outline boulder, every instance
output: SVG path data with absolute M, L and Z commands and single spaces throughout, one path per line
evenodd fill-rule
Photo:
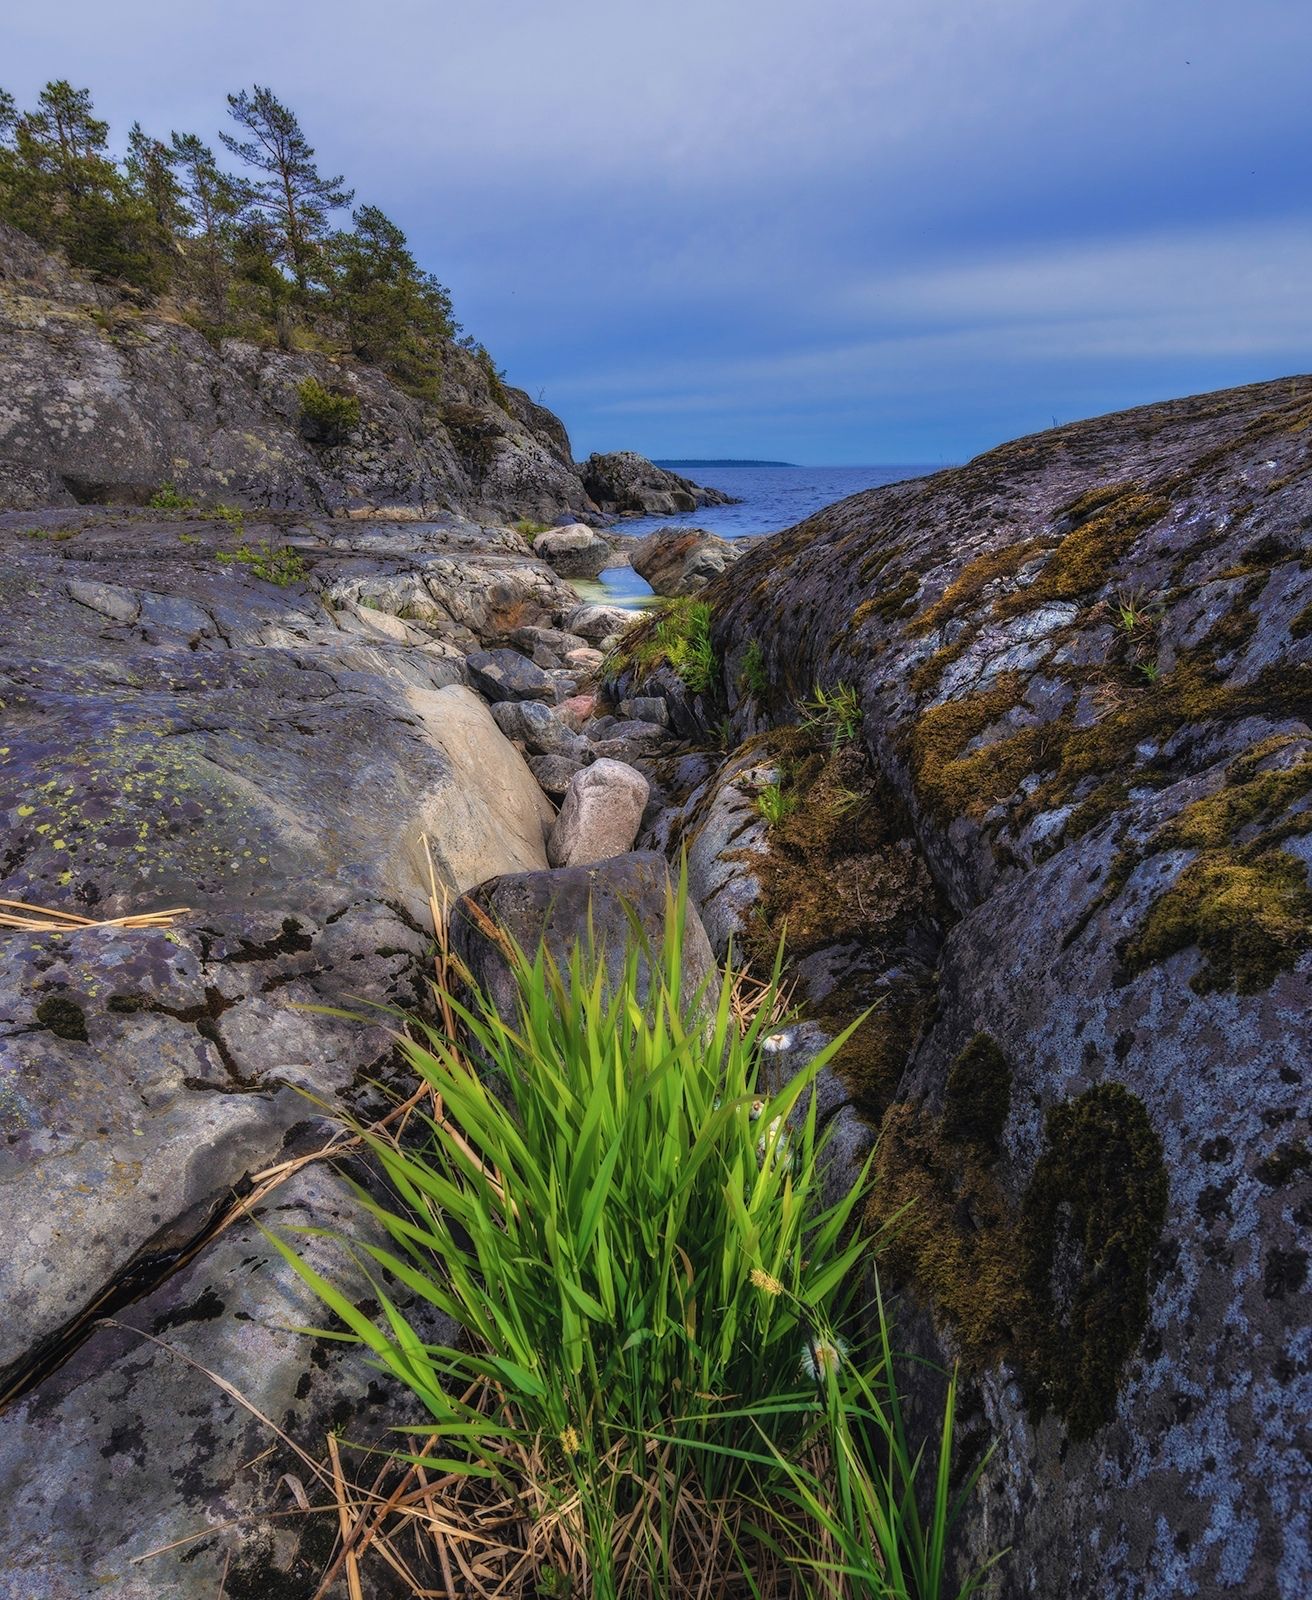
M 659 467 L 634 452 L 623 451 L 607 454 L 592 454 L 579 471 L 587 493 L 603 512 L 638 515 L 667 515 L 692 511 L 700 506 L 733 503 L 733 498 L 718 490 L 700 486 L 674 473 Z
M 697 594 L 744 553 L 746 546 L 743 541 L 728 541 L 702 529 L 670 527 L 659 529 L 638 541 L 631 555 L 632 567 L 647 581 L 656 594 L 669 597 Z
M 607 723 L 599 722 L 587 729 L 595 755 L 625 761 L 664 749 L 671 741 L 670 729 L 661 724 L 630 720 L 613 720 Z
M 527 763 L 534 777 L 545 794 L 558 803 L 563 800 L 573 777 L 584 769 L 586 763 L 577 757 L 562 753 L 528 755 Z
M 598 646 L 605 640 L 624 631 L 635 619 L 635 614 L 620 607 L 589 602 L 577 606 L 566 615 L 564 626 L 570 631 L 582 637 L 587 643 Z
M 669 714 L 667 701 L 661 696 L 640 696 L 621 701 L 618 708 L 622 718 L 630 722 L 636 722 L 663 727 L 668 726 Z
M 603 665 L 605 657 L 602 651 L 586 646 L 568 651 L 564 658 L 564 666 L 581 677 L 587 677 L 596 674 Z
M 343 1179 L 319 1163 L 305 1168 L 270 1195 L 255 1215 L 230 1227 L 192 1264 L 95 1331 L 64 1365 L 0 1415 L 0 1486 L 6 1510 L 0 1533 L 0 1600 L 79 1600 L 94 1593 L 115 1600 L 207 1600 L 225 1594 L 311 1595 L 330 1559 L 336 1527 L 319 1514 L 297 1515 L 296 1484 L 313 1504 L 324 1504 L 325 1492 L 301 1458 L 215 1381 L 225 1380 L 315 1460 L 326 1459 L 325 1436 L 346 1423 L 347 1463 L 361 1459 L 356 1447 L 396 1448 L 393 1426 L 425 1420 L 421 1407 L 391 1379 L 380 1379 L 363 1351 L 297 1330 L 332 1324 L 332 1317 L 274 1250 L 255 1220 L 291 1241 L 310 1263 L 353 1301 L 366 1302 L 374 1288 L 351 1256 L 328 1239 L 290 1232 L 309 1227 L 340 1231 L 353 1241 L 387 1242 Z M 366 1554 L 361 1565 L 367 1594 L 381 1598 L 409 1594 L 382 1558 Z M 403 1310 L 428 1339 L 447 1341 L 456 1329 L 430 1309 L 410 1303 Z
M 596 707 L 596 696 L 592 694 L 580 694 L 565 698 L 557 708 L 558 712 L 570 728 L 579 732 L 593 715 Z
M 467 658 L 465 666 L 471 685 L 490 702 L 533 700 L 554 702 L 557 697 L 556 688 L 549 674 L 516 651 L 507 648 L 476 652 Z
M 503 701 L 491 706 L 492 717 L 506 737 L 523 746 L 529 754 L 570 756 L 580 763 L 591 754 L 587 741 L 569 728 L 556 709 L 537 701 Z
M 595 530 L 582 524 L 573 524 L 568 526 L 553 528 L 537 535 L 533 540 L 533 552 L 562 576 L 592 578 L 613 563 L 612 549 L 608 540 Z
M 602 758 L 573 777 L 548 841 L 548 858 L 554 866 L 571 866 L 600 861 L 631 851 L 649 795 L 648 780 L 634 768 L 616 760 Z
M 902 1338 L 934 1363 L 961 1359 L 968 1386 L 965 1451 L 997 1444 L 964 1529 L 969 1555 L 1011 1547 L 996 1576 L 1000 1595 L 1131 1593 L 1145 1600 L 1312 1591 L 1304 1343 L 1312 1297 L 1305 1226 L 1312 1207 L 1306 1087 L 1312 1075 L 1312 885 L 1312 480 L 1306 470 L 1312 379 L 1302 377 L 1147 407 L 1022 439 L 952 471 L 856 496 L 753 548 L 711 593 L 725 650 L 764 636 L 793 693 L 849 685 L 865 738 L 955 916 L 936 959 L 937 999 L 882 1123 L 874 1222 L 908 1206 L 880 1270 L 903 1294 Z M 919 1369 L 909 1388 L 930 1415 L 942 1398 Z M 867 909 L 880 901 L 870 880 L 858 886 Z
M 0 1386 L 24 1391 L 28 1426 L 7 1435 L 4 1472 L 50 1499 L 61 1467 L 36 1422 L 59 1413 L 60 1440 L 85 1423 L 98 1480 L 70 1464 L 67 1526 L 55 1516 L 31 1553 L 41 1580 L 14 1577 L 13 1594 L 87 1594 L 77 1563 L 90 1557 L 89 1505 L 100 1495 L 106 1570 L 162 1527 L 177 1538 L 191 1530 L 170 1520 L 208 1469 L 179 1444 L 113 1500 L 120 1473 L 136 1473 L 135 1431 L 163 1447 L 177 1418 L 153 1418 L 139 1431 L 124 1385 L 141 1363 L 98 1333 L 77 1352 L 87 1409 L 66 1411 L 45 1374 L 81 1340 L 103 1307 L 148 1298 L 254 1174 L 325 1138 L 324 1106 L 368 1112 L 396 1063 L 386 1029 L 305 1009 L 424 1004 L 430 857 L 439 883 L 455 894 L 497 872 L 545 869 L 544 829 L 554 814 L 523 760 L 476 695 L 437 676 L 448 667 L 415 645 L 344 626 L 322 591 L 358 559 L 327 528 L 297 537 L 303 575 L 281 587 L 243 561 L 220 562 L 234 535 L 207 522 L 84 511 L 0 516 L 0 597 L 8 617 L 0 644 L 0 694 L 5 710 L 0 793 L 5 839 L 0 895 L 93 918 L 183 907 L 171 926 L 9 934 L 0 944 L 0 1096 L 7 1131 L 0 1152 L 0 1295 L 12 1313 L 0 1328 Z M 259 1394 L 269 1347 L 244 1335 L 235 1296 L 213 1319 L 212 1337 L 235 1353 L 223 1376 Z M 179 1481 L 156 1522 L 148 1500 L 164 1475 Z M 97 1455 L 119 1427 L 124 1463 Z M 30 1530 L 40 1508 L 8 1489 L 7 1506 L 25 1505 Z M 278 528 L 249 525 L 247 539 L 278 538 Z
M 499 877 L 477 887 L 456 904 L 451 923 L 452 946 L 479 986 L 508 1020 L 517 1017 L 517 991 L 501 947 L 485 933 L 483 918 L 489 918 L 525 951 L 534 953 L 541 941 L 562 969 L 567 967 L 572 949 L 592 931 L 612 982 L 622 970 L 635 920 L 659 969 L 667 902 L 674 889 L 665 858 L 651 852 L 633 852 L 595 864 Z M 689 906 L 683 949 L 683 994 L 690 999 L 714 984 L 715 963 L 695 909 Z M 644 997 L 650 980 L 651 962 L 645 954 L 640 958 L 639 993 Z

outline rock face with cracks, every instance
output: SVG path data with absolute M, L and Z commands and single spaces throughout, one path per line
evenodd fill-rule
M 918 1038 L 882 1124 L 875 1220 L 909 1207 L 884 1266 L 917 1313 L 925 1352 L 965 1361 L 976 1439 L 998 1439 L 967 1534 L 975 1553 L 1011 1545 L 999 1582 L 1003 1595 L 1123 1593 L 1143 1597 L 1304 1594 L 1312 1585 L 1308 1535 L 1309 1098 L 1312 953 L 1312 380 L 1300 378 L 1145 408 L 1020 440 L 956 470 L 856 496 L 757 546 L 708 595 L 725 661 L 759 650 L 751 685 L 732 667 L 723 682 L 739 730 L 790 718 L 816 685 L 852 687 L 862 742 L 949 910 Z
M 298 1008 L 425 1004 L 430 850 L 437 881 L 456 894 L 498 873 L 543 869 L 551 807 L 483 702 L 464 686 L 458 640 L 497 636 L 511 607 L 556 624 L 577 599 L 506 534 L 474 527 L 248 524 L 62 510 L 0 517 L 0 589 L 7 619 L 0 647 L 0 812 L 4 818 L 0 896 L 97 918 L 186 906 L 170 928 L 5 934 L 0 947 L 0 1292 L 10 1313 L 0 1331 L 0 1381 L 19 1401 L 0 1417 L 0 1462 L 9 1514 L 0 1594 L 136 1596 L 167 1571 L 176 1594 L 215 1594 L 226 1558 L 262 1592 L 301 1593 L 287 1574 L 322 1571 L 301 1549 L 302 1525 L 277 1519 L 216 1536 L 191 1564 L 129 1568 L 130 1555 L 271 1503 L 264 1470 L 242 1470 L 269 1442 L 208 1381 L 135 1338 L 92 1328 L 95 1318 L 120 1306 L 240 1386 L 251 1385 L 278 1421 L 359 1418 L 360 1364 L 311 1361 L 308 1342 L 275 1333 L 278 1317 L 315 1321 L 267 1260 L 252 1276 L 230 1231 L 219 1258 L 198 1256 L 190 1288 L 166 1276 L 259 1172 L 324 1143 L 331 1127 L 318 1101 L 368 1115 L 384 1107 L 374 1084 L 398 1079 L 391 1040 L 377 1021 L 345 1022 Z M 305 1370 L 323 1405 L 293 1406 Z

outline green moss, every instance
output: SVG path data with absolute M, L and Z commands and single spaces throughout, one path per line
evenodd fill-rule
M 1121 1085 L 1104 1083 L 1047 1113 L 1046 1144 L 1023 1197 L 1019 1237 L 1025 1295 L 1024 1364 L 1031 1408 L 1037 1414 L 1050 1407 L 1064 1419 L 1073 1438 L 1088 1438 L 1112 1417 L 1123 1368 L 1137 1346 L 1147 1325 L 1149 1274 L 1152 1254 L 1164 1223 L 1168 1194 L 1161 1144 L 1141 1102 Z
M 881 1126 L 868 1222 L 876 1239 L 885 1236 L 880 1261 L 893 1277 L 911 1286 L 952 1330 L 964 1363 L 977 1371 L 1013 1354 L 1015 1343 L 1014 1331 L 1023 1316 L 1023 1290 L 1015 1244 L 1014 1219 L 1002 1189 L 976 1150 L 947 1138 L 939 1121 L 904 1103 L 891 1107 Z
M 779 763 L 791 808 L 770 827 L 765 853 L 745 857 L 762 890 L 743 938 L 747 953 L 757 969 L 768 970 L 783 937 L 790 963 L 841 946 L 853 974 L 806 1011 L 809 1017 L 833 1035 L 874 1005 L 878 1006 L 839 1053 L 834 1066 L 868 1115 L 880 1117 L 893 1095 L 910 1047 L 927 1015 L 933 992 L 928 976 L 908 974 L 890 986 L 879 982 L 885 950 L 898 945 L 934 898 L 934 887 L 918 857 L 904 849 L 905 818 L 894 797 L 879 783 L 860 744 L 827 745 L 821 728 L 804 726 L 775 730 L 760 741 L 761 752 Z
M 38 1026 L 49 1031 L 61 1039 L 79 1042 L 88 1042 L 88 1037 L 85 1014 L 82 1008 L 74 1002 L 59 996 L 49 996 L 36 1007 L 35 1018 Z
M 1241 994 L 1258 993 L 1268 988 L 1279 972 L 1291 969 L 1299 956 L 1312 945 L 1312 894 L 1307 885 L 1307 869 L 1301 861 L 1283 851 L 1273 849 L 1249 860 L 1211 852 L 1185 868 L 1168 890 L 1154 902 L 1141 928 L 1125 947 L 1125 967 L 1131 975 L 1184 950 L 1196 945 L 1205 961 L 1190 985 L 1198 993 L 1234 987 Z
M 1312 603 L 1305 607 L 1295 616 L 1290 625 L 1290 634 L 1293 639 L 1300 640 L 1312 632 Z
M 853 627 L 859 627 L 871 617 L 876 616 L 886 620 L 892 620 L 905 614 L 914 608 L 914 602 L 920 586 L 919 578 L 912 572 L 903 576 L 896 585 L 864 601 L 854 609 L 851 621 Z
M 1069 529 L 1032 585 L 1005 598 L 994 610 L 1001 617 L 1018 614 L 1048 600 L 1069 600 L 1094 591 L 1108 582 L 1118 561 L 1131 549 L 1141 533 L 1165 515 L 1170 503 L 1162 496 L 1143 492 L 1132 483 L 1095 490 L 1066 507 L 1057 524 Z
M 944 591 L 943 595 L 915 620 L 911 631 L 924 633 L 942 625 L 956 613 L 978 598 L 986 586 L 1000 579 L 1014 576 L 1029 559 L 1050 546 L 1045 540 L 1034 538 L 986 552 L 970 561 Z
M 955 1142 L 971 1144 L 988 1156 L 996 1156 L 1010 1109 L 1012 1075 L 1010 1065 L 997 1043 L 988 1034 L 978 1033 L 966 1046 L 952 1065 L 947 1078 L 942 1126 L 945 1137 Z
M 993 1175 L 981 1134 L 994 1140 L 1001 1092 L 1009 1095 L 1010 1072 L 995 1043 L 979 1035 L 950 1069 L 944 1117 L 936 1118 L 904 1102 L 891 1107 L 881 1128 L 868 1222 L 881 1242 L 885 1269 L 928 1301 L 936 1316 L 951 1329 L 964 1363 L 977 1370 L 1007 1359 L 1021 1372 L 1033 1414 L 1056 1410 L 1075 1439 L 1089 1437 L 1112 1416 L 1121 1376 L 1147 1325 L 1150 1264 L 1166 1215 L 1167 1183 L 1159 1140 L 1140 1101 L 1121 1085 L 1103 1084 L 1048 1112 L 1044 1145 L 1019 1207 L 1011 1205 Z
M 1027 727 L 968 754 L 962 753 L 967 745 L 1019 703 L 1026 683 L 1019 673 L 1005 673 L 991 688 L 943 702 L 923 713 L 910 730 L 909 748 L 912 779 L 927 808 L 941 816 L 980 816 L 998 801 L 1011 799 L 1021 778 L 1034 771 L 1054 738 L 1050 727 Z

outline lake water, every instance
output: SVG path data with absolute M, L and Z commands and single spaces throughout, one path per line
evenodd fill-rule
M 701 527 L 727 539 L 758 536 L 792 526 L 825 506 L 867 489 L 922 476 L 940 469 L 921 465 L 811 467 L 789 466 L 747 466 L 713 467 L 670 462 L 670 469 L 700 484 L 717 488 L 737 497 L 740 504 L 707 507 L 673 516 L 620 519 L 615 531 L 638 536 L 666 526 Z M 639 609 L 653 598 L 649 585 L 627 566 L 604 571 L 599 581 L 609 603 Z

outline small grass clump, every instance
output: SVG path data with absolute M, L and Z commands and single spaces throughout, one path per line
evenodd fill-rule
M 800 706 L 802 728 L 820 732 L 830 745 L 831 752 L 835 752 L 844 744 L 852 742 L 858 737 L 862 720 L 862 711 L 857 691 L 849 684 L 840 681 L 832 690 L 816 684 L 811 698 Z
M 150 508 L 161 510 L 189 510 L 194 508 L 195 500 L 180 493 L 173 481 L 165 481 L 159 485 L 147 503 Z
M 832 1207 L 821 1200 L 825 1147 L 813 1090 L 838 1041 L 782 1086 L 766 1083 L 763 1043 L 778 1009 L 774 983 L 747 1018 L 736 1009 L 734 972 L 692 993 L 683 974 L 687 881 L 668 899 L 663 941 L 654 949 L 635 930 L 619 971 L 594 944 L 576 946 L 563 966 L 541 949 L 531 956 L 489 924 L 514 976 L 513 1016 L 466 982 L 467 1005 L 439 988 L 440 1026 L 411 1019 L 396 1041 L 430 1097 L 404 1138 L 353 1128 L 387 1183 L 358 1196 L 387 1239 L 347 1245 L 375 1274 L 376 1321 L 276 1239 L 277 1247 L 343 1323 L 376 1364 L 424 1404 L 432 1423 L 403 1433 L 426 1441 L 420 1460 L 445 1485 L 434 1518 L 434 1545 L 478 1550 L 486 1590 L 513 1599 L 565 1591 L 579 1600 L 771 1596 L 781 1600 L 941 1600 L 974 1592 L 977 1576 L 956 1587 L 947 1577 L 949 1532 L 981 1469 L 949 1493 L 955 1386 L 949 1382 L 941 1436 L 928 1450 L 909 1447 L 893 1372 L 891 1336 L 883 1314 L 865 1349 L 856 1316 L 867 1173 Z M 454 1344 L 427 1342 L 384 1279 L 460 1324 Z
M 739 677 L 739 687 L 759 702 L 763 700 L 769 689 L 769 674 L 765 656 L 759 640 L 754 637 L 746 645 Z
M 244 542 L 232 551 L 216 551 L 216 559 L 223 565 L 239 564 L 248 568 L 254 576 L 280 587 L 289 587 L 305 580 L 309 570 L 302 556 L 289 546 L 274 547 L 267 539 L 253 545 Z
M 550 531 L 552 524 L 525 517 L 517 520 L 511 527 L 525 540 L 531 540 L 539 534 Z
M 711 637 L 712 610 L 708 602 L 685 597 L 664 601 L 628 631 L 606 665 L 603 675 L 610 680 L 629 669 L 645 674 L 663 665 L 670 665 L 694 694 L 706 693 L 714 688 L 720 676 L 721 662 Z
M 361 422 L 361 407 L 358 397 L 350 393 L 327 388 L 310 376 L 300 384 L 297 391 L 302 432 L 313 441 L 328 444 L 342 443 Z
M 777 780 L 766 784 L 757 797 L 756 804 L 758 811 L 769 827 L 777 826 L 797 808 L 797 794 L 785 790 L 781 782 Z

